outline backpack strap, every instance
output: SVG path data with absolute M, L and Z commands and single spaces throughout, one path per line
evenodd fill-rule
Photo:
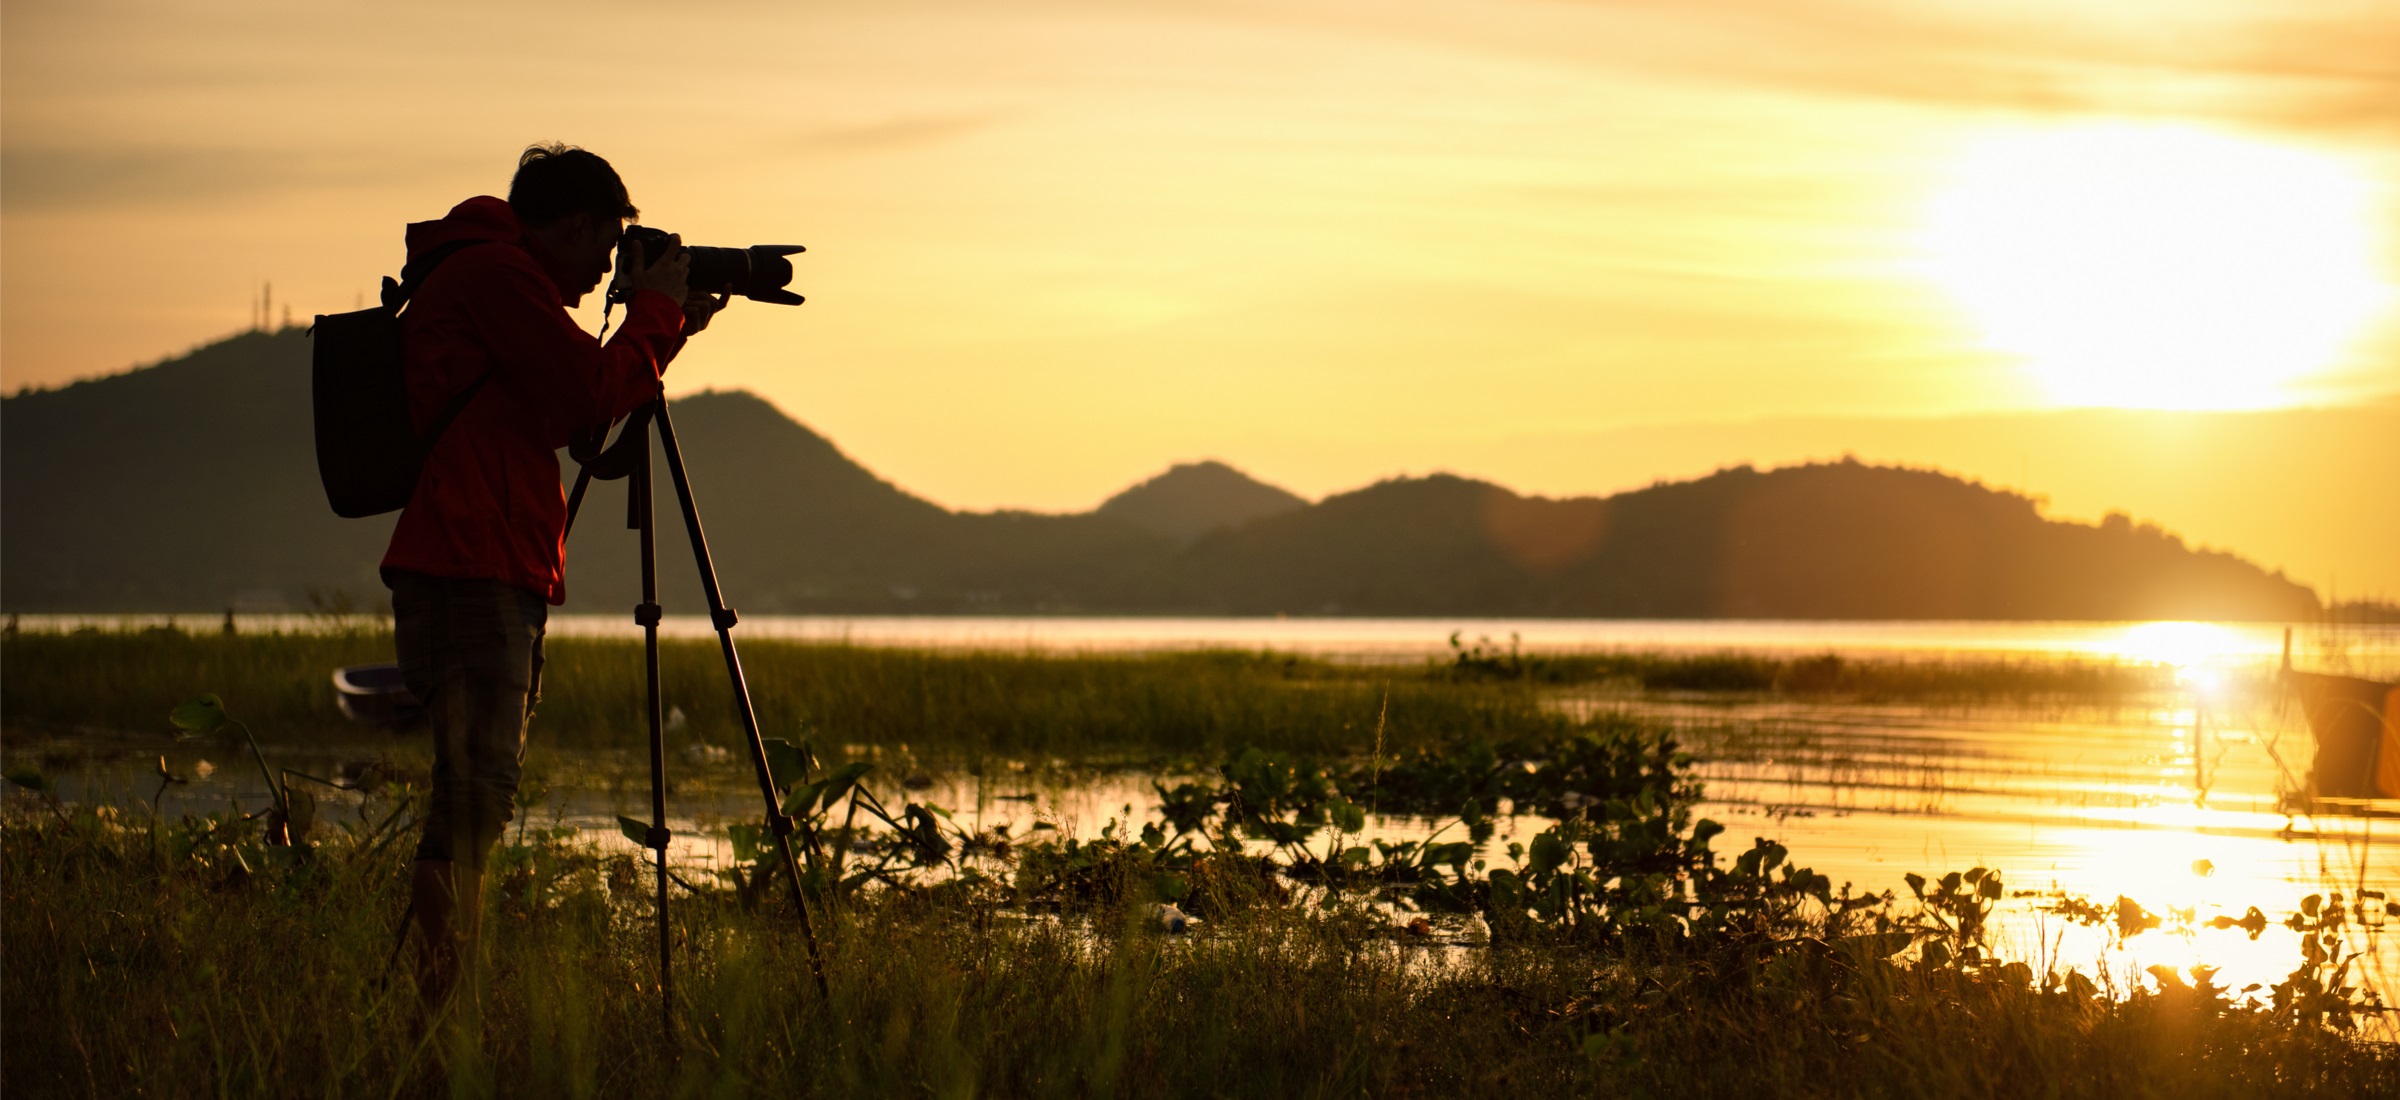
M 464 410 L 476 394 L 492 377 L 493 371 L 487 371 L 450 400 L 436 421 L 422 437 L 424 447 L 429 453 L 434 444 L 452 423 Z
M 397 281 L 386 275 L 382 282 L 381 296 L 384 307 L 396 315 L 403 304 L 408 301 L 435 269 L 447 258 L 469 247 L 497 242 L 485 238 L 449 242 L 411 259 L 404 264 L 401 279 Z
M 446 259 L 470 247 L 498 242 L 486 239 L 470 239 L 449 242 L 411 259 L 404 265 L 401 279 L 397 281 L 388 276 L 383 277 L 381 295 L 384 308 L 395 315 L 413 297 L 433 271 Z M 495 372 L 488 370 L 450 400 L 429 430 L 421 436 L 422 445 L 427 453 Z

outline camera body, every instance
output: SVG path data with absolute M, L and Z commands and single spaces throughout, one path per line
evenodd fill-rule
M 736 294 L 763 303 L 801 305 L 805 298 L 785 288 L 795 275 L 789 256 L 806 250 L 800 245 L 755 245 L 744 248 L 686 245 L 682 248 L 691 261 L 687 283 L 695 291 Z M 669 232 L 653 227 L 637 225 L 626 228 L 625 241 L 639 246 L 645 266 L 656 263 L 672 245 Z

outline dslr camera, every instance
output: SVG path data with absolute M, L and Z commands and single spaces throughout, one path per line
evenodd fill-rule
M 694 291 L 734 294 L 761 302 L 790 305 L 803 304 L 804 297 L 785 288 L 795 275 L 789 256 L 806 250 L 801 245 L 755 245 L 743 248 L 686 245 L 682 248 L 691 260 L 687 284 Z M 625 241 L 639 246 L 645 266 L 656 263 L 671 246 L 670 234 L 662 229 L 638 225 L 626 228 Z

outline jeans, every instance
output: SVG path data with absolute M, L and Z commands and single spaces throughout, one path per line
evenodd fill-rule
M 435 738 L 430 802 L 416 856 L 417 860 L 452 860 L 478 869 L 512 817 L 521 772 L 527 725 L 538 697 L 548 605 L 542 595 L 492 580 L 441 578 L 396 569 L 384 571 L 392 593 L 398 659 L 406 685 L 424 706 Z

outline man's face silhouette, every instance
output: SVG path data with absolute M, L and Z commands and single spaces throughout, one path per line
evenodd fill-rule
M 572 286 L 562 288 L 577 301 L 599 286 L 612 267 L 612 260 L 623 237 L 625 222 L 622 218 L 604 218 L 594 215 L 579 215 L 575 220 L 580 222 L 572 256 L 566 257 L 576 280 Z
M 580 212 L 546 226 L 526 228 L 525 236 L 547 253 L 548 267 L 568 308 L 577 307 L 585 295 L 596 289 L 611 269 L 612 260 L 624 231 L 625 219 Z

